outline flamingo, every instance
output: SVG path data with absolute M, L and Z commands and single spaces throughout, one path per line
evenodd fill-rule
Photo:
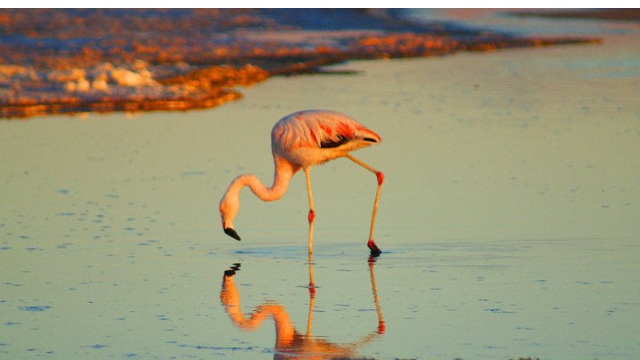
M 374 257 L 380 255 L 381 251 L 374 241 L 374 228 L 380 194 L 384 179 L 384 174 L 351 155 L 349 152 L 382 142 L 379 135 L 347 116 L 338 112 L 326 110 L 304 110 L 287 115 L 276 123 L 271 132 L 271 143 L 275 169 L 273 184 L 268 188 L 254 174 L 241 174 L 232 181 L 222 198 L 219 205 L 223 229 L 226 234 L 239 241 L 242 240 L 232 225 L 240 207 L 239 194 L 246 185 L 259 198 L 264 201 L 278 200 L 284 195 L 293 176 L 301 169 L 305 172 L 309 204 L 308 220 L 309 229 L 308 252 L 312 254 L 313 232 L 315 220 L 315 210 L 310 177 L 311 167 L 343 156 L 376 175 L 377 187 L 367 245 Z

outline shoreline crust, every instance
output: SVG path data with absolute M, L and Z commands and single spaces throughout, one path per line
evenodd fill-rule
M 53 114 L 101 113 L 114 112 L 182 111 L 214 107 L 243 98 L 237 87 L 254 85 L 273 76 L 332 73 L 322 67 L 351 60 L 365 60 L 449 55 L 462 51 L 492 51 L 501 49 L 576 44 L 599 44 L 601 39 L 571 37 L 557 38 L 517 37 L 501 34 L 473 31 L 451 25 L 416 24 L 400 18 L 391 11 L 324 10 L 306 9 L 311 23 L 292 22 L 289 12 L 259 9 L 180 10 L 172 11 L 122 11 L 118 13 L 97 10 L 15 9 L 0 17 L 0 34 L 10 40 L 0 45 L 0 98 L 0 119 L 23 118 Z M 56 27 L 61 21 L 78 26 Z

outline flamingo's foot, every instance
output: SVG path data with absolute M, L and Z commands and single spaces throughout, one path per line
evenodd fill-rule
M 371 255 L 372 257 L 376 257 L 380 255 L 382 252 L 378 246 L 377 246 L 373 240 L 374 239 L 370 239 L 367 244 L 368 248 L 370 249 Z

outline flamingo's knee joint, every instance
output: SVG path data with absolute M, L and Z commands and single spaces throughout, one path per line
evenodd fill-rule
M 315 211 L 313 210 L 309 210 L 308 217 L 308 222 L 310 223 L 314 222 L 315 216 Z
M 378 184 L 379 186 L 383 184 L 384 180 L 384 175 L 381 171 L 377 171 L 376 173 Z

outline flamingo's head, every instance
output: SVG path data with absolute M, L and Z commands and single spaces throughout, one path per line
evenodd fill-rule
M 234 229 L 233 222 L 238 212 L 240 204 L 239 203 L 238 197 L 230 196 L 229 197 L 227 193 L 222 199 L 220 203 L 219 208 L 222 224 L 223 229 L 226 234 L 239 241 L 242 240 L 238 234 Z

